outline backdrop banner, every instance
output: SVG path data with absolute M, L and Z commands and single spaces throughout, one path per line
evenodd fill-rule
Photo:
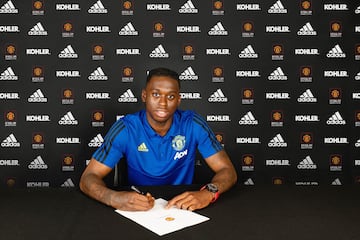
M 360 2 L 347 0 L 316 1 L 312 0 L 200 0 L 94 0 L 90 1 L 72 0 L 0 0 L 0 111 L 2 115 L 0 123 L 0 188 L 65 187 L 78 187 L 79 178 L 96 148 L 101 145 L 107 131 L 117 119 L 144 107 L 140 97 L 148 70 L 157 67 L 168 67 L 180 73 L 182 102 L 180 108 L 196 110 L 207 121 L 230 156 L 239 175 L 239 184 L 252 186 L 268 184 L 313 186 L 324 185 L 354 185 L 360 182 Z M 196 181 L 205 181 L 211 174 L 199 155 L 196 160 Z M 117 171 L 106 179 L 111 186 L 119 184 Z

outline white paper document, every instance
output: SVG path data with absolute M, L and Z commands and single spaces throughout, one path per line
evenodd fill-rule
M 209 220 L 209 218 L 201 215 L 197 213 L 186 210 L 180 209 L 173 207 L 169 209 L 165 209 L 166 204 L 167 206 L 167 201 L 161 198 L 155 200 L 155 205 L 151 210 L 145 211 L 130 211 L 114 210 L 118 213 L 130 219 L 148 229 L 161 236 L 196 224 Z

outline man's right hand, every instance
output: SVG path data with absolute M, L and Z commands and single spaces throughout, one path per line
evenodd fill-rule
M 91 197 L 107 205 L 120 210 L 133 211 L 145 211 L 151 209 L 154 205 L 154 199 L 149 192 L 145 195 L 140 194 L 133 191 L 115 191 L 107 187 L 103 180 L 104 177 L 109 174 L 112 170 L 111 168 L 99 162 L 92 158 L 90 162 L 84 171 L 81 177 L 79 185 L 80 189 L 86 194 Z
M 127 211 L 145 211 L 149 210 L 154 207 L 155 200 L 149 192 L 145 195 L 130 191 L 121 191 L 119 192 L 113 192 L 111 195 L 111 206 L 117 209 Z

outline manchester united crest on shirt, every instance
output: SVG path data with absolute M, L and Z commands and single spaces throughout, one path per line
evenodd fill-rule
M 173 149 L 177 151 L 181 151 L 185 146 L 185 136 L 178 135 L 174 137 L 172 141 L 172 145 Z

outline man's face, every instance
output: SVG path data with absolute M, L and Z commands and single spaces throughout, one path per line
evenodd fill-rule
M 180 99 L 179 86 L 177 81 L 169 77 L 165 76 L 153 76 L 148 83 L 146 87 L 142 92 L 142 101 L 145 102 L 148 120 L 152 124 L 158 124 L 171 123 L 172 117 L 177 108 L 180 104 Z

